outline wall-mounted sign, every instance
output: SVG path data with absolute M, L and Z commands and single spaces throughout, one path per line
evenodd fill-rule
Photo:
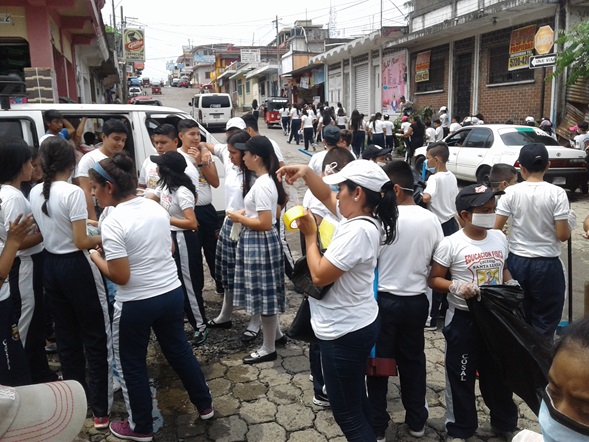
M 531 55 L 533 55 L 534 44 L 536 29 L 536 25 L 531 25 L 523 28 L 513 30 L 511 34 L 509 50 L 508 69 L 510 71 L 529 68 L 529 59 Z
M 145 61 L 145 47 L 144 30 L 136 28 L 125 28 L 123 32 L 123 57 L 125 61 Z
M 552 48 L 554 44 L 554 31 L 549 25 L 545 25 L 540 27 L 535 35 L 534 46 L 537 53 L 541 55 L 549 53 Z
M 0 25 L 10 25 L 14 24 L 12 18 L 10 14 L 6 13 L 0 13 Z
M 421 52 L 417 54 L 416 65 L 416 70 L 415 81 L 420 82 L 429 81 L 429 71 L 430 67 L 431 51 L 424 51 L 426 52 Z
M 260 63 L 260 50 L 258 49 L 241 49 L 240 52 L 241 58 L 241 62 L 244 63 Z
M 194 62 L 197 63 L 208 63 L 210 64 L 215 63 L 215 56 L 213 55 L 201 55 L 195 54 L 194 57 Z

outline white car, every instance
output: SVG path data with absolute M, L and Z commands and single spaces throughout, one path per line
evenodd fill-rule
M 129 98 L 136 97 L 142 94 L 142 88 L 133 86 L 129 88 L 128 94 Z
M 579 187 L 586 192 L 589 173 L 586 167 L 585 152 L 560 146 L 557 141 L 552 138 L 539 128 L 527 126 L 491 124 L 463 127 L 443 140 L 448 144 L 450 156 L 446 166 L 457 178 L 465 181 L 485 183 L 492 166 L 497 163 L 507 163 L 519 168 L 518 158 L 520 150 L 524 145 L 532 143 L 542 143 L 546 145 L 549 155 L 551 165 L 545 177 L 548 182 L 568 188 L 573 191 Z M 427 146 L 417 148 L 414 154 L 414 163 L 417 169 L 421 171 L 425 158 Z

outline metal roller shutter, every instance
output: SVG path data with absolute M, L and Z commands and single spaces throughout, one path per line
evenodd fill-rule
M 342 86 L 341 73 L 342 72 L 338 71 L 329 73 L 328 83 L 329 87 L 327 97 L 328 103 L 336 103 L 341 101 L 341 90 Z
M 362 64 L 364 65 L 354 66 L 354 73 L 355 83 L 354 87 L 355 101 L 355 107 L 361 114 L 370 115 L 369 108 L 369 91 L 368 87 L 369 79 L 369 68 L 368 64 Z

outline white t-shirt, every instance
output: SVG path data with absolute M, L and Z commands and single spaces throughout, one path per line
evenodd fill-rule
M 399 215 L 397 222 L 397 235 L 394 242 L 389 245 L 382 245 L 378 262 L 379 270 L 378 290 L 401 296 L 413 296 L 426 293 L 428 289 L 427 282 L 432 257 L 436 247 L 443 237 L 441 225 L 437 217 L 429 211 L 417 205 L 398 205 Z
M 505 193 L 498 201 L 496 212 L 499 215 L 512 217 L 509 230 L 509 246 L 512 253 L 524 257 L 556 257 L 561 255 L 561 245 L 556 235 L 555 221 L 568 219 L 569 205 L 565 190 L 548 182 L 529 182 L 525 181 L 506 188 Z
M 100 149 L 96 149 L 84 155 L 79 162 L 74 173 L 74 178 L 83 177 L 89 177 L 88 170 L 94 166 L 94 165 L 107 157 Z
M 278 160 L 278 162 L 284 162 L 284 158 L 280 148 L 277 142 L 272 139 L 269 138 L 269 139 L 272 144 L 274 151 L 275 154 Z
M 394 123 L 389 120 L 384 120 L 383 124 L 385 136 L 391 136 L 393 135 Z
M 430 176 L 423 193 L 427 193 L 432 197 L 428 207 L 438 218 L 441 224 L 451 219 L 456 213 L 455 199 L 459 191 L 456 177 L 449 171 L 444 172 L 438 172 Z
M 456 122 L 450 124 L 449 133 L 453 133 L 460 129 L 462 127 L 460 123 Z
M 443 128 L 444 127 L 440 126 L 436 128 L 435 129 L 435 141 L 440 141 L 442 140 L 444 136 L 443 132 Z
M 574 148 L 581 150 L 585 150 L 586 147 L 589 147 L 589 133 L 587 134 L 581 134 L 574 137 Z
M 50 194 L 47 209 L 50 216 L 45 215 L 42 211 L 42 206 L 45 201 L 42 192 L 43 184 L 37 184 L 30 192 L 31 207 L 34 218 L 44 239 L 44 246 L 47 251 L 54 254 L 65 254 L 75 252 L 79 250 L 74 243 L 73 222 L 81 220 L 87 220 L 88 216 L 84 191 L 78 186 L 61 181 L 56 181 L 51 184 Z
M 336 124 L 339 126 L 345 126 L 347 122 L 347 116 L 343 115 L 345 116 L 336 116 Z
M 311 115 L 306 115 L 306 114 L 301 117 L 303 128 L 313 128 L 313 122 L 315 118 L 312 114 L 312 112 L 310 112 Z
M 244 208 L 243 187 L 243 179 L 244 172 L 239 167 L 232 163 L 229 157 L 229 152 L 227 144 L 216 144 L 214 147 L 214 154 L 221 159 L 224 166 L 225 174 L 224 186 L 225 194 L 225 209 L 240 210 Z
M 330 211 L 327 208 L 321 201 L 314 196 L 310 189 L 307 189 L 303 198 L 303 202 L 302 203 L 303 207 L 308 208 L 313 214 L 322 217 L 320 218 L 325 218 Z
M 134 198 L 129 201 L 118 204 L 102 224 L 102 231 L 103 247 L 107 261 L 128 257 L 130 272 L 130 278 L 126 285 L 118 285 L 116 297 L 116 302 L 123 302 L 147 299 L 166 293 L 180 286 L 176 266 L 171 252 L 172 244 L 169 232 L 170 226 L 169 214 L 155 201 L 144 198 Z
M 157 169 L 157 164 L 151 161 L 150 157 L 147 157 L 144 161 L 141 168 L 138 180 L 138 184 L 144 185 L 149 189 L 157 189 L 157 184 L 160 178 Z
M 434 128 L 432 127 L 427 127 L 425 131 L 426 143 L 434 142 L 436 139 L 436 132 Z
M 167 187 L 158 187 L 155 193 L 160 199 L 159 203 L 169 214 L 172 218 L 186 219 L 184 215 L 183 211 L 187 209 L 194 209 L 195 205 L 195 196 L 189 189 L 184 186 L 180 186 L 175 192 L 170 192 Z M 179 231 L 186 230 L 176 226 L 170 225 L 170 230 L 175 231 Z
M 32 213 L 30 204 L 20 190 L 8 184 L 4 184 L 0 186 L 0 246 L 3 248 L 7 238 L 7 233 L 10 228 L 10 223 L 14 221 L 21 213 L 24 217 Z M 43 251 L 43 244 L 41 243 L 29 248 L 17 251 L 16 257 L 30 256 Z
M 503 272 L 508 253 L 507 239 L 501 231 L 488 229 L 486 238 L 480 241 L 474 240 L 466 236 L 463 229 L 443 239 L 437 247 L 433 257 L 434 261 L 443 266 L 448 268 L 453 278 L 475 284 L 479 286 L 488 285 L 497 285 L 503 283 Z M 448 302 L 450 306 L 462 310 L 469 310 L 466 301 L 463 297 L 448 293 Z
M 308 164 L 308 168 L 309 166 L 313 171 L 319 175 L 323 174 L 322 173 L 322 170 L 323 162 L 328 151 L 329 150 L 324 150 L 314 154 L 311 158 Z
M 411 124 L 410 122 L 406 121 L 401 123 L 401 131 L 403 134 L 407 133 L 408 129 L 410 128 Z
M 278 192 L 275 184 L 271 177 L 267 174 L 259 176 L 244 199 L 245 211 L 246 209 L 245 216 L 249 218 L 258 218 L 258 211 L 271 211 L 273 220 L 276 214 L 278 203 Z
M 289 109 L 287 108 L 282 108 L 281 107 L 280 112 L 281 117 L 289 117 L 290 113 Z
M 309 297 L 311 316 L 311 323 L 316 336 L 323 340 L 334 340 L 346 334 L 363 328 L 375 321 L 378 315 L 378 308 L 373 289 L 374 277 L 381 237 L 380 229 L 376 227 L 378 221 L 374 220 L 370 221 L 354 218 L 340 223 L 324 256 L 332 265 L 345 272 L 336 280 L 321 301 Z
M 381 120 L 375 120 L 374 122 L 370 123 L 370 130 L 371 128 L 373 134 L 382 134 L 384 129 L 384 122 Z
M 293 107 L 290 112 L 291 120 L 300 119 L 299 111 L 295 108 Z
M 441 127 L 449 127 L 449 120 L 447 112 L 446 112 L 439 114 L 439 119 L 441 123 Z
M 204 206 L 212 203 L 212 189 L 205 177 L 197 168 L 194 158 L 186 153 L 180 148 L 176 150 L 183 155 L 187 163 L 187 168 L 185 172 L 192 180 L 197 190 L 197 206 Z M 216 167 L 213 163 L 208 167 Z M 214 159 L 211 160 L 214 164 Z

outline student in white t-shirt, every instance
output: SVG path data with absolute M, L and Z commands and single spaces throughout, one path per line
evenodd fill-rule
M 425 131 L 425 141 L 426 145 L 427 145 L 436 141 L 436 132 L 434 128 L 432 126 L 432 122 L 429 120 L 425 120 L 424 124 L 426 128 Z
M 463 126 L 458 122 L 460 121 L 460 117 L 458 115 L 454 115 L 452 118 L 452 120 L 449 129 L 449 134 L 451 134 L 455 132 L 461 128 Z
M 428 178 L 426 187 L 423 192 L 423 201 L 428 207 L 438 218 L 441 224 L 444 236 L 448 236 L 458 231 L 459 227 L 458 223 L 455 217 L 456 212 L 455 199 L 458 192 L 457 180 L 453 173 L 447 170 L 446 166 L 449 156 L 449 150 L 447 146 L 444 142 L 436 142 L 427 148 L 426 155 L 427 169 L 432 175 Z M 430 308 L 430 318 L 427 327 L 428 330 L 436 330 L 438 325 L 437 321 L 441 313 L 447 307 L 446 296 L 444 293 L 433 291 L 432 296 L 432 302 Z
M 369 124 L 368 128 L 369 136 L 372 141 L 368 144 L 373 144 L 378 145 L 385 148 L 386 141 L 385 143 L 384 124 L 382 120 L 382 114 L 378 111 L 374 116 L 373 121 Z
M 439 292 L 447 292 L 449 306 L 445 321 L 444 334 L 446 341 L 445 361 L 446 373 L 446 429 L 449 438 L 468 439 L 474 435 L 478 425 L 475 386 L 478 371 L 480 389 L 485 403 L 491 411 L 491 425 L 495 432 L 506 435 L 517 430 L 518 410 L 512 398 L 513 394 L 502 382 L 502 375 L 496 366 L 466 301 L 480 293 L 480 286 L 501 284 L 518 285 L 507 269 L 506 261 L 508 252 L 507 240 L 501 231 L 493 230 L 495 222 L 495 197 L 502 192 L 496 192 L 483 185 L 474 184 L 463 188 L 456 198 L 456 210 L 464 223 L 464 229 L 442 239 L 434 254 L 429 281 L 430 287 Z M 449 271 L 453 280 L 446 279 Z
M 309 150 L 309 146 L 313 147 L 313 150 L 316 150 L 315 145 L 313 141 L 314 129 L 314 125 L 316 118 L 314 113 L 311 109 L 307 109 L 309 110 L 304 111 L 302 118 L 301 116 L 303 131 L 303 135 L 305 146 L 305 150 Z
M 117 438 L 150 441 L 153 437 L 152 403 L 145 357 L 152 329 L 164 355 L 181 380 L 191 401 L 196 407 L 201 419 L 210 419 L 214 414 L 211 396 L 199 364 L 188 342 L 183 328 L 184 306 L 184 295 L 172 254 L 172 242 L 169 234 L 170 216 L 167 211 L 154 201 L 135 196 L 136 181 L 133 161 L 124 154 L 116 154 L 113 158 L 105 159 L 93 166 L 90 172 L 94 195 L 102 207 L 111 206 L 115 207 L 102 224 L 104 259 L 97 253 L 92 253 L 91 257 L 102 273 L 118 286 L 114 308 L 113 329 L 115 357 L 119 369 L 129 415 L 128 420 L 110 423 L 110 430 Z
M 543 180 L 544 175 L 549 167 L 549 156 L 546 147 L 539 143 L 524 145 L 519 154 L 520 172 L 525 181 L 508 187 L 498 203 L 496 229 L 502 229 L 510 215 L 512 219 L 509 232 L 510 255 L 508 263 L 510 271 L 520 282 L 525 291 L 523 305 L 526 315 L 526 321 L 538 332 L 552 339 L 562 315 L 565 296 L 565 277 L 561 260 L 561 243 L 568 239 L 574 226 L 574 214 L 570 209 L 568 200 L 565 190 Z
M 92 151 L 84 155 L 79 162 L 73 176 L 73 183 L 78 185 L 83 189 L 87 205 L 88 218 L 92 220 L 98 220 L 94 201 L 91 195 L 90 182 L 88 175 L 88 171 L 91 167 L 102 159 L 111 157 L 116 153 L 124 149 L 128 135 L 128 130 L 123 122 L 115 118 L 111 118 L 104 123 L 101 136 L 102 144 L 99 148 Z
M 87 231 L 88 212 L 84 192 L 81 188 L 67 182 L 75 168 L 75 153 L 66 140 L 58 137 L 49 137 L 40 146 L 39 152 L 45 180 L 30 191 L 31 210 L 43 238 L 45 249 L 43 283 L 55 324 L 57 349 L 62 367 L 63 378 L 76 380 L 87 387 L 88 401 L 94 415 L 94 425 L 97 430 L 108 427 L 110 408 L 112 403 L 111 334 L 107 299 L 103 279 L 98 270 L 92 263 L 87 250 L 93 249 L 101 243 L 101 236 L 88 236 Z M 86 368 L 88 368 L 89 379 L 86 383 Z
M 386 113 L 383 118 L 384 118 L 383 124 L 385 137 L 385 143 L 384 148 L 394 149 L 394 138 L 393 134 L 394 130 L 394 125 L 392 121 L 390 121 L 390 116 Z
M 381 248 L 379 258 L 378 298 L 380 326 L 375 355 L 381 358 L 395 358 L 399 371 L 402 401 L 406 412 L 404 421 L 409 427 L 409 432 L 414 438 L 423 436 L 428 414 L 426 395 L 426 359 L 424 351 L 424 325 L 428 316 L 429 304 L 426 294 L 428 290 L 427 280 L 434 251 L 443 237 L 440 222 L 433 213 L 415 204 L 413 196 L 413 173 L 410 165 L 403 160 L 395 160 L 382 167 L 394 185 L 398 206 L 397 237 L 394 242 Z M 372 426 L 378 440 L 383 439 L 390 419 L 387 410 L 388 377 L 367 376 L 368 396 L 373 408 Z
M 45 352 L 44 299 L 42 277 L 43 255 L 42 235 L 37 232 L 27 236 L 22 243 L 14 261 L 6 286 L 10 288 L 10 295 L 18 313 L 16 317 L 19 337 L 26 354 L 31 378 L 32 383 L 51 382 L 57 380 L 57 375 L 49 369 Z M 20 138 L 0 138 L 0 247 L 5 244 L 11 224 L 21 216 L 31 215 L 31 205 L 20 190 L 22 182 L 30 181 L 33 169 L 32 162 L 32 152 L 26 142 Z
M 341 129 L 347 129 L 347 127 L 348 119 L 344 109 L 340 107 L 339 109 L 338 107 L 337 114 L 335 119 L 336 121 L 336 125 Z
M 397 210 L 393 186 L 380 166 L 373 162 L 365 160 L 355 160 L 348 164 L 338 173 L 321 178 L 307 166 L 284 166 L 278 174 L 290 184 L 302 177 L 316 196 L 333 213 L 346 218 L 339 226 L 325 255 L 321 256 L 316 243 L 316 221 L 310 213 L 298 220 L 300 231 L 305 236 L 307 262 L 315 284 L 322 286 L 334 283 L 321 300 L 310 299 L 311 323 L 315 334 L 319 340 L 326 388 L 334 417 L 348 440 L 375 440 L 368 412 L 370 406 L 366 395 L 365 380 L 366 361 L 376 341 L 378 329 L 378 309 L 373 290 L 374 273 L 381 243 L 390 244 L 395 238 Z M 330 185 L 340 185 L 336 196 L 332 191 Z M 381 227 L 384 232 L 384 242 L 381 235 Z
M 196 199 L 196 188 L 190 177 L 184 171 L 187 166 L 184 157 L 176 151 L 170 151 L 160 155 L 151 155 L 151 161 L 157 164 L 160 178 L 155 194 L 152 198 L 159 202 L 170 215 L 170 226 L 174 249 L 173 255 L 175 260 L 179 278 L 185 291 L 185 313 L 194 331 L 193 338 L 193 344 L 198 347 L 205 342 L 208 335 L 207 323 L 204 302 L 202 293 L 204 286 L 203 261 L 200 241 L 196 232 L 199 226 L 194 210 Z
M 281 125 L 284 135 L 287 136 L 290 130 L 290 113 L 292 105 L 289 104 L 288 106 L 285 106 L 280 109 L 281 123 Z
M 284 341 L 277 315 L 285 310 L 284 259 L 279 233 L 275 227 L 275 220 L 281 208 L 286 202 L 287 197 L 284 189 L 277 179 L 278 161 L 271 142 L 266 136 L 254 136 L 244 143 L 235 143 L 233 147 L 244 152 L 243 159 L 245 166 L 258 177 L 244 199 L 244 210 L 228 212 L 227 216 L 234 223 L 239 222 L 243 227 L 237 246 L 235 261 L 234 292 L 234 307 L 244 307 L 250 315 L 262 314 L 263 346 L 243 359 L 244 364 L 253 364 L 277 359 L 276 341 Z
M 433 121 L 433 124 L 435 132 L 435 141 L 442 141 L 444 137 L 444 130 L 441 121 L 437 119 Z
M 300 136 L 299 131 L 301 127 L 301 119 L 300 108 L 298 104 L 293 104 L 290 114 L 290 134 L 287 141 L 289 145 L 293 138 L 298 146 L 300 141 Z

